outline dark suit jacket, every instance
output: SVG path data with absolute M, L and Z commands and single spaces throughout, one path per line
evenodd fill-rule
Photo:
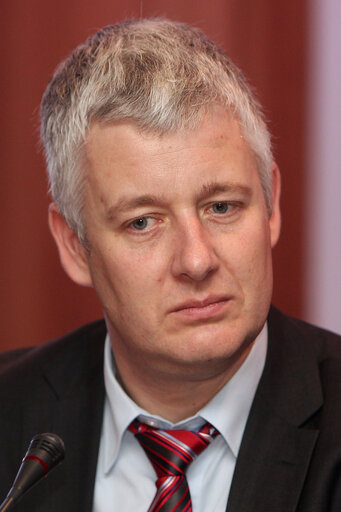
M 272 308 L 269 318 L 269 345 L 266 364 L 249 417 L 237 462 L 227 508 L 229 512 L 341 512 L 341 337 L 287 317 Z M 105 336 L 104 322 L 98 322 L 41 347 L 4 356 L 0 376 L 0 440 L 1 444 L 0 475 L 0 499 L 5 497 L 31 438 L 37 433 L 49 431 L 58 433 L 65 441 L 67 458 L 49 477 L 30 491 L 17 506 L 18 512 L 91 512 L 104 397 L 103 372 L 103 343 Z M 112 512 L 119 511 L 113 502 Z

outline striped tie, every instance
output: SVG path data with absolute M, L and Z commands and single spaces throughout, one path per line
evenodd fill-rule
M 136 419 L 130 424 L 129 429 L 135 436 L 146 453 L 153 466 L 158 478 L 156 482 L 157 491 L 153 501 L 147 512 L 192 512 L 192 506 L 190 494 L 185 473 L 188 466 L 210 443 L 219 433 L 211 424 L 207 423 L 197 432 L 193 432 L 184 430 L 158 430 L 145 424 L 141 423 Z

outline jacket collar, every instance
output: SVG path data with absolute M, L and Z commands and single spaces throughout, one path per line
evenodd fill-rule
M 315 349 L 308 337 L 302 323 L 287 318 L 273 307 L 268 317 L 269 335 L 268 353 L 263 374 L 250 412 L 236 466 L 228 503 L 228 512 L 248 512 L 253 509 L 262 512 L 273 510 L 280 512 L 295 510 L 300 494 L 310 460 L 319 432 L 312 428 L 304 428 L 305 424 L 309 427 L 309 420 L 322 405 L 323 401 Z

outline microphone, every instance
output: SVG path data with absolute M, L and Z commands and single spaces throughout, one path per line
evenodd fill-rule
M 33 437 L 14 481 L 12 487 L 0 507 L 0 512 L 4 512 L 10 510 L 15 503 L 17 503 L 28 490 L 45 476 L 64 459 L 65 453 L 64 443 L 60 437 L 53 433 L 42 433 Z

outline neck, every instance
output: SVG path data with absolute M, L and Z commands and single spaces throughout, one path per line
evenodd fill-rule
M 179 369 L 175 372 L 163 372 L 159 370 L 159 366 L 155 365 L 158 370 L 150 372 L 147 370 L 151 367 L 150 360 L 140 363 L 137 367 L 128 363 L 115 354 L 119 382 L 131 398 L 141 407 L 151 414 L 160 416 L 174 424 L 194 415 L 208 403 L 232 377 L 244 362 L 251 349 L 252 344 L 233 361 L 218 363 L 207 368 L 199 368 L 187 367 Z

